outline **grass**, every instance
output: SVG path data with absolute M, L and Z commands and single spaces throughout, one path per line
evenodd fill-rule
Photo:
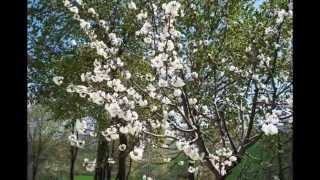
M 88 176 L 83 175 L 79 176 L 76 176 L 75 180 L 93 180 L 93 176 Z

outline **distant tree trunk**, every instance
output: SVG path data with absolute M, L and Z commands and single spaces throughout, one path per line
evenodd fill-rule
M 129 164 L 128 171 L 126 177 L 126 179 L 130 179 L 129 178 L 131 172 L 132 164 L 132 159 L 129 159 Z
M 120 151 L 119 154 L 119 159 L 118 163 L 119 163 L 118 171 L 118 175 L 117 175 L 119 180 L 126 180 L 126 159 L 127 153 L 126 155 L 125 151 Z M 120 134 L 119 140 L 120 144 L 124 144 L 127 145 L 127 139 L 126 135 L 122 134 Z
M 112 166 L 108 163 L 107 163 L 105 171 L 106 173 L 106 180 L 111 180 L 111 178 Z
M 112 179 L 111 176 L 113 174 L 111 174 L 113 166 L 113 165 L 107 162 L 106 165 L 106 170 L 105 168 L 106 176 L 107 180 L 111 180 Z M 111 146 L 111 152 L 109 152 L 109 147 L 108 150 L 108 154 L 107 158 L 112 157 L 114 153 L 114 143 L 113 141 L 111 145 L 108 146 Z
M 74 170 L 76 159 L 77 159 L 78 149 L 77 147 L 71 146 L 70 150 L 71 152 L 70 165 L 70 169 L 69 176 L 70 180 L 74 180 Z
M 70 157 L 71 155 L 70 162 L 70 167 L 69 178 L 70 180 L 74 180 L 74 170 L 75 164 L 77 157 L 78 151 L 78 147 L 72 146 L 70 146 Z M 76 131 L 75 130 L 75 125 L 76 121 L 73 121 L 72 124 L 72 134 L 76 133 L 77 139 L 78 137 L 78 135 Z
M 32 176 L 33 180 L 36 180 L 37 175 L 38 171 L 39 164 L 40 160 L 40 158 L 42 151 L 42 144 L 41 140 L 42 141 L 40 137 L 39 137 L 38 141 L 38 145 L 37 150 L 36 152 L 32 152 L 33 154 L 32 161 L 33 159 L 32 164 Z
M 281 151 L 282 149 L 280 134 L 281 133 L 278 133 L 277 138 L 277 150 L 278 166 L 278 174 L 279 180 L 284 180 L 283 170 L 282 163 Z
M 36 180 L 37 171 L 37 167 L 35 164 L 32 169 L 32 176 L 33 180 Z
M 28 161 L 27 159 L 28 163 L 27 178 L 29 180 L 33 180 L 33 164 L 32 153 L 33 155 L 32 148 L 32 138 L 31 136 L 29 126 L 28 128 L 28 153 L 27 151 L 28 157 L 27 155 Z

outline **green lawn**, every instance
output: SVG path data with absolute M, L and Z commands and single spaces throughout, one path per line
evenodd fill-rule
M 78 175 L 80 176 L 76 176 L 75 179 L 76 180 L 93 180 L 94 177 L 92 176 L 82 175 Z M 114 178 L 112 178 L 112 180 L 116 179 Z
M 93 180 L 93 176 L 76 176 L 75 180 Z

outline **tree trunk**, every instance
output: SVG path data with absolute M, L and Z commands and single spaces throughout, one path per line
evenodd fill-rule
M 38 167 L 37 169 L 38 166 L 35 164 L 33 164 L 32 172 L 32 176 L 33 180 L 36 180 L 37 171 Z
M 97 149 L 96 166 L 94 178 L 96 180 L 105 180 L 106 176 L 106 169 L 108 172 L 109 167 L 106 164 L 107 161 L 108 145 L 104 137 L 100 134 L 99 133 L 98 145 Z M 107 177 L 107 180 L 110 180 L 110 177 Z
M 108 163 L 105 170 L 106 174 L 106 180 L 111 180 L 111 178 L 112 166 L 109 164 Z
M 282 165 L 282 161 L 281 152 L 280 152 L 282 149 L 280 135 L 280 133 L 278 133 L 277 138 L 277 150 L 278 166 L 278 176 L 280 180 L 284 180 L 283 169 Z
M 74 168 L 77 156 L 78 148 L 76 147 L 71 146 L 70 152 L 71 151 L 70 166 L 69 178 L 70 180 L 74 180 Z
M 190 173 L 188 170 L 188 180 L 195 180 L 195 174 L 194 173 Z M 194 167 L 194 164 L 190 162 L 190 159 L 188 165 L 189 163 L 189 167 Z
M 188 180 L 195 180 L 195 176 L 194 173 L 192 173 L 188 172 Z
M 74 168 L 77 157 L 78 151 L 78 147 L 72 146 L 70 146 L 70 165 L 69 178 L 70 180 L 74 180 Z M 72 130 L 72 134 L 76 133 L 77 138 L 78 138 L 78 134 L 75 130 L 75 125 L 76 121 L 72 121 L 71 128 Z
M 127 156 L 125 152 L 126 151 L 120 151 L 119 154 L 119 160 L 118 164 L 119 162 L 118 171 L 118 179 L 121 180 L 126 180 L 126 156 Z M 120 144 L 123 144 L 127 145 L 127 139 L 126 135 L 122 134 L 120 134 L 119 140 Z
M 30 130 L 28 127 L 28 153 L 27 151 L 28 155 L 27 157 L 28 159 L 28 164 L 27 169 L 28 167 L 27 174 L 27 180 L 34 180 L 33 177 L 33 162 L 32 155 L 33 157 L 32 153 L 33 155 L 32 148 L 32 138 L 30 134 Z
M 34 152 L 36 154 L 33 154 L 32 171 L 32 176 L 33 180 L 36 180 L 37 175 L 38 171 L 39 164 L 41 152 L 42 152 L 41 139 L 37 140 L 39 141 L 38 145 L 38 149 L 36 153 Z
M 216 178 L 216 180 L 225 180 L 226 178 L 226 176 L 221 176 L 217 175 Z
M 69 174 L 69 178 L 70 180 L 74 180 L 74 167 L 73 160 L 71 160 L 70 170 Z
M 111 180 L 112 178 L 112 173 L 113 165 L 108 162 L 109 157 L 112 157 L 114 153 L 114 143 L 113 141 L 110 145 L 109 143 L 110 148 L 109 150 L 109 146 L 108 149 L 107 154 L 108 152 L 108 154 L 106 158 L 107 158 L 105 169 L 106 180 Z M 111 148 L 111 152 L 108 151 L 110 151 Z
M 31 152 L 33 153 L 33 158 L 32 156 L 33 162 L 32 161 L 33 169 L 32 167 L 33 171 L 33 176 L 32 174 L 33 180 L 36 180 L 37 175 L 38 171 L 39 164 L 40 162 L 40 158 L 42 154 L 43 150 L 43 142 L 41 137 L 41 133 L 40 129 L 38 133 L 38 138 L 37 147 L 35 152 Z M 38 127 L 40 128 L 42 127 Z

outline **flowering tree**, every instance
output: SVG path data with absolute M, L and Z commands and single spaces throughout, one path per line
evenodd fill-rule
M 62 133 L 57 131 L 59 124 L 55 122 L 48 120 L 51 118 L 51 114 L 46 107 L 33 105 L 35 106 L 28 106 L 28 142 L 29 140 L 28 147 L 28 155 L 29 161 L 28 167 L 31 172 L 30 180 L 35 180 L 40 178 L 44 171 L 44 167 L 46 163 L 50 160 L 51 149 L 59 144 L 59 142 L 55 141 L 54 137 L 60 140 Z
M 88 8 L 86 2 L 64 0 L 65 4 L 90 40 L 88 46 L 96 51 L 97 57 L 94 62 L 94 70 L 79 75 L 83 83 L 79 85 L 70 84 L 66 90 L 71 93 L 76 93 L 92 102 L 105 108 L 111 118 L 110 125 L 106 130 L 101 132 L 107 141 L 118 142 L 118 179 L 127 179 L 126 160 L 128 154 L 133 161 L 144 161 L 143 155 L 145 146 L 150 143 L 162 148 L 171 149 L 169 145 L 175 143 L 174 152 L 182 152 L 190 159 L 188 171 L 189 179 L 193 179 L 200 166 L 206 167 L 219 179 L 224 179 L 241 160 L 246 150 L 264 136 L 270 136 L 290 130 L 292 119 L 291 43 L 292 5 L 285 1 L 266 1 L 259 10 L 255 10 L 251 1 L 197 1 L 192 3 L 188 1 L 172 1 L 168 2 L 158 1 L 148 2 L 140 1 L 136 3 L 124 1 L 117 6 L 117 11 L 126 11 L 130 16 L 104 20 L 93 7 Z M 57 85 L 63 84 L 63 77 L 55 77 L 54 80 Z

